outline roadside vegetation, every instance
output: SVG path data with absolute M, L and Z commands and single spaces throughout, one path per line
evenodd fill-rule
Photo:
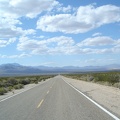
M 0 95 L 3 95 L 9 91 L 13 91 L 15 89 L 19 89 L 24 88 L 24 85 L 30 84 L 34 83 L 37 84 L 42 81 L 46 81 L 45 80 L 50 78 L 55 76 L 53 75 L 43 75 L 39 76 L 28 76 L 14 77 L 0 77 Z
M 101 72 L 99 73 L 88 73 L 74 74 L 70 74 L 64 75 L 64 76 L 75 79 L 80 80 L 91 82 L 93 82 L 105 85 L 110 86 L 116 87 L 120 89 L 120 72 Z

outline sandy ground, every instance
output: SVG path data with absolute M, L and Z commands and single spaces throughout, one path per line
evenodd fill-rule
M 65 80 L 69 83 L 71 84 L 85 94 L 101 105 L 106 108 L 106 109 L 110 111 L 116 115 L 120 118 L 120 90 L 119 88 L 109 87 L 111 86 L 106 86 L 94 83 L 83 81 L 72 79 L 71 79 L 64 77 L 64 81 Z

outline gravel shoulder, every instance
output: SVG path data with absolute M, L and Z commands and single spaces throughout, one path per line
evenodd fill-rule
M 106 86 L 94 83 L 83 81 L 73 79 L 69 78 L 63 77 L 65 81 L 71 84 L 85 94 L 91 98 L 104 107 L 119 117 L 120 117 L 120 90 L 119 88 L 109 87 L 111 86 Z

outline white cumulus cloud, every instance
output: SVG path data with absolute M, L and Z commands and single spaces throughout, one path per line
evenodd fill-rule
M 46 10 L 52 9 L 52 6 L 53 8 L 56 2 L 55 0 L 1 0 L 0 5 L 0 13 L 6 13 L 3 15 L 10 16 L 12 15 L 12 17 L 19 17 L 24 16 L 32 18 L 36 17 L 37 15 L 44 11 L 48 11 Z
M 53 32 L 73 33 L 75 34 L 79 33 L 83 33 L 101 26 L 105 24 L 113 23 L 116 22 L 120 22 L 120 7 L 113 5 L 105 5 L 98 7 L 93 6 L 95 5 L 88 5 L 86 6 L 81 6 L 77 9 L 76 13 L 72 14 L 63 14 L 51 15 L 47 15 L 40 17 L 37 23 L 37 29 L 41 29 L 42 31 Z
M 12 59 L 19 58 L 30 57 L 31 55 L 30 54 L 22 53 L 21 54 L 11 55 L 1 55 L 0 53 L 0 58 L 8 58 Z
M 70 52 L 67 51 L 71 50 L 71 49 L 74 44 L 74 42 L 72 38 L 70 37 L 61 36 L 59 37 L 55 37 L 44 40 L 40 40 L 40 41 L 32 39 L 30 39 L 26 37 L 21 37 L 19 41 L 20 41 L 17 46 L 17 49 L 21 51 L 31 51 L 32 54 L 57 54 L 62 53 L 66 54 Z
M 115 44 L 117 41 L 112 39 L 113 38 L 111 38 L 107 36 L 98 36 L 96 37 L 88 38 L 79 43 L 78 46 L 98 46 L 111 45 Z
M 54 0 L 0 0 L 0 38 L 9 38 L 18 36 L 31 34 L 35 33 L 35 30 L 31 29 L 26 29 L 25 31 L 22 27 L 18 27 L 17 25 L 21 25 L 23 23 L 20 20 L 21 17 L 33 18 L 38 17 L 36 16 L 40 14 L 44 11 L 48 11 L 53 9 L 52 8 L 58 4 L 60 3 Z
M 0 40 L 0 47 L 5 47 L 10 44 L 14 43 L 16 40 L 16 38 L 11 38 L 8 40 Z
M 49 38 L 50 39 L 39 40 L 31 39 L 27 37 L 24 36 L 19 39 L 19 43 L 17 44 L 17 48 L 19 51 L 30 52 L 30 54 L 39 55 L 41 55 L 46 54 L 44 55 L 51 54 L 53 55 L 58 54 L 70 55 L 73 54 L 103 54 L 112 53 L 116 53 L 120 52 L 120 40 L 115 40 L 107 36 L 101 36 L 88 38 L 78 43 L 74 42 L 76 41 L 70 37 L 61 36 L 57 37 Z

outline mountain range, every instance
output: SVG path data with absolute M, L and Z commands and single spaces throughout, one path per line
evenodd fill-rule
M 73 66 L 55 67 L 43 66 L 24 66 L 17 63 L 9 63 L 5 64 L 1 64 L 0 67 L 0 76 L 9 76 L 13 75 L 11 76 L 16 75 L 26 75 L 41 74 L 53 74 L 66 73 L 81 72 L 97 71 L 105 71 L 116 70 L 120 70 L 120 65 L 118 64 L 114 64 L 103 66 L 87 66 L 83 67 Z

